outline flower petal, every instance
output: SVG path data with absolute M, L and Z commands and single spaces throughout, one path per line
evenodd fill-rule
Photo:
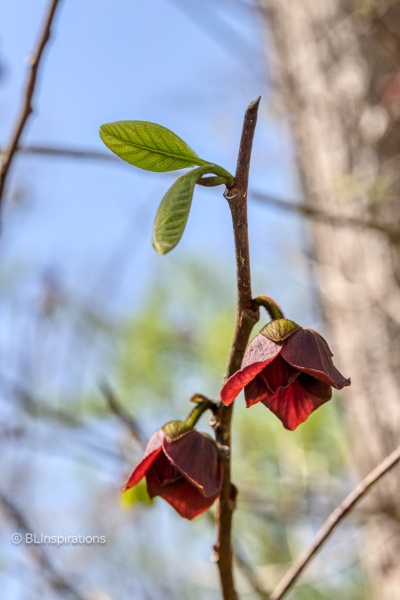
M 133 487 L 138 483 L 139 483 L 149 469 L 162 451 L 162 447 L 160 446 L 147 455 L 143 459 L 135 469 L 132 473 L 125 485 L 121 488 L 121 492 L 124 492 L 129 489 Z
M 262 401 L 264 405 L 272 411 L 282 422 L 285 428 L 291 430 L 296 429 L 298 425 L 305 421 L 312 412 L 327 401 L 327 399 L 323 399 L 313 395 L 306 390 L 296 379 L 290 386 L 277 392 L 277 393 Z
M 350 379 L 345 379 L 332 363 L 330 350 L 324 339 L 317 333 L 308 329 L 301 329 L 295 333 L 284 342 L 281 356 L 291 365 L 296 368 L 337 389 L 341 389 L 345 386 L 350 385 Z
M 159 430 L 153 434 L 148 443 L 145 450 L 144 457 L 142 460 L 132 473 L 125 485 L 121 489 L 121 493 L 133 487 L 145 476 L 146 472 L 154 462 L 162 450 L 162 445 L 165 435 L 162 430 Z
M 260 372 L 259 376 L 265 383 L 270 392 L 273 393 L 288 386 L 289 384 L 293 382 L 300 373 L 300 371 L 292 366 L 282 358 L 282 355 L 278 355 L 273 362 L 268 365 Z
M 150 498 L 154 498 L 156 496 L 162 495 L 166 489 L 182 481 L 183 477 L 181 473 L 174 467 L 169 459 L 165 456 L 164 452 L 161 452 L 151 467 L 147 470 L 146 474 L 147 490 Z
M 206 497 L 210 497 L 220 493 L 222 482 L 222 467 L 219 459 L 217 447 L 211 439 L 195 430 L 192 430 L 173 442 L 167 436 L 163 444 L 163 448 L 166 455 L 172 463 L 189 482 L 198 489 L 201 494 Z
M 301 373 L 301 375 L 297 378 L 297 382 L 310 394 L 319 398 L 325 401 L 331 400 L 332 394 L 332 387 L 329 385 L 324 383 L 305 373 Z
M 168 487 L 161 495 L 181 516 L 190 520 L 204 512 L 211 506 L 220 493 L 210 497 L 203 496 L 193 485 L 191 485 L 188 481 L 184 480 L 181 483 Z
M 222 388 L 220 394 L 222 401 L 225 405 L 230 405 L 243 389 L 270 363 L 278 356 L 282 349 L 282 344 L 275 343 L 259 333 L 247 347 L 242 364 L 242 368 L 228 379 Z
M 256 378 L 249 383 L 245 388 L 244 392 L 246 404 L 247 409 L 248 408 L 257 403 L 262 402 L 268 398 L 272 395 L 268 388 L 263 380 L 260 376 L 256 376 Z

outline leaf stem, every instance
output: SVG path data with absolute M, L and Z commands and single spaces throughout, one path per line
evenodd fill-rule
M 259 308 L 252 300 L 247 214 L 247 197 L 250 159 L 260 97 L 249 105 L 245 114 L 239 152 L 234 185 L 226 190 L 224 195 L 228 202 L 231 212 L 235 245 L 237 280 L 237 320 L 226 375 L 227 379 L 240 368 L 251 331 L 254 325 L 259 319 Z M 217 516 L 218 530 L 218 536 L 215 550 L 221 584 L 223 600 L 237 600 L 238 596 L 235 587 L 233 573 L 232 548 L 232 520 L 236 497 L 236 489 L 231 481 L 231 462 L 230 458 L 231 438 L 231 425 L 233 410 L 233 404 L 228 407 L 223 406 L 217 411 L 215 426 L 217 442 L 228 449 L 224 459 L 224 475 Z

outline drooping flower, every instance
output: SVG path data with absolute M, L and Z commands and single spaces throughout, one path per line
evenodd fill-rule
M 271 321 L 252 341 L 248 346 L 240 369 L 226 381 L 221 391 L 221 399 L 225 405 L 231 404 L 243 388 L 247 407 L 261 402 L 281 420 L 285 428 L 292 430 L 307 419 L 312 412 L 331 398 L 333 387 L 339 390 L 350 384 L 350 380 L 343 377 L 333 364 L 331 351 L 323 337 L 313 330 L 302 328 L 293 322 L 283 318 Z
M 220 493 L 222 482 L 222 465 L 217 447 L 213 440 L 208 436 L 188 427 L 184 423 L 175 421 L 168 424 L 154 434 L 148 443 L 142 460 L 130 476 L 122 491 L 130 489 L 146 477 L 147 490 L 150 497 L 162 496 L 181 516 L 190 520 L 209 509 Z

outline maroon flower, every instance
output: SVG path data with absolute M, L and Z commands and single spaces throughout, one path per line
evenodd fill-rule
M 285 428 L 293 430 L 306 419 L 316 409 L 332 397 L 332 386 L 338 390 L 350 384 L 350 379 L 345 379 L 335 367 L 331 359 L 332 354 L 325 340 L 316 331 L 301 328 L 291 321 L 280 319 L 269 323 L 253 340 L 247 347 L 242 364 L 241 369 L 228 379 L 221 390 L 221 399 L 225 405 L 231 404 L 244 387 L 247 408 L 260 401 L 281 420 Z M 285 334 L 276 335 L 280 325 L 287 330 Z
M 212 439 L 194 429 L 186 427 L 180 431 L 176 429 L 177 422 L 172 422 L 153 434 L 146 448 L 144 457 L 129 478 L 122 491 L 126 491 L 134 486 L 146 476 L 148 494 L 152 498 L 159 495 L 166 500 L 181 516 L 190 520 L 207 510 L 213 503 L 219 495 L 222 483 L 222 465 L 219 459 L 218 449 Z

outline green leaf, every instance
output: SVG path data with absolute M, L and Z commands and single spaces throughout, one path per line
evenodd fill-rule
M 165 194 L 160 204 L 156 214 L 153 230 L 153 246 L 159 254 L 166 254 L 176 246 L 180 240 L 184 231 L 187 221 L 190 209 L 195 185 L 203 175 L 212 171 L 214 166 L 210 164 L 193 170 L 178 178 Z
M 101 138 L 107 147 L 121 158 L 134 166 L 150 171 L 161 172 L 171 171 L 198 165 L 204 165 L 208 163 L 201 159 L 183 140 L 170 130 L 160 125 L 150 122 L 134 120 L 126 120 L 101 125 L 99 133 Z

